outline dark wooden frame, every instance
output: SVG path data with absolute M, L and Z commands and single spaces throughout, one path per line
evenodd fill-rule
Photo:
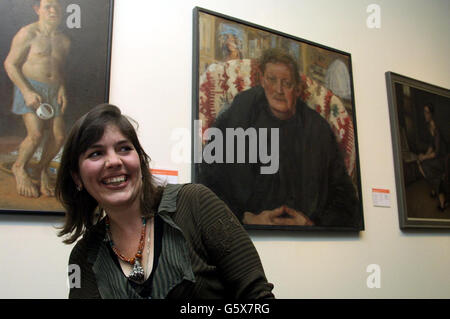
M 339 55 L 348 59 L 348 70 L 350 77 L 350 94 L 349 103 L 351 106 L 352 113 L 350 117 L 353 122 L 354 146 L 356 151 L 355 168 L 356 176 L 353 182 L 358 193 L 359 199 L 358 207 L 359 206 L 361 221 L 360 226 L 356 227 L 324 226 L 288 226 L 266 225 L 244 225 L 246 229 L 292 230 L 316 230 L 359 231 L 364 230 L 364 224 L 362 198 L 360 175 L 358 146 L 357 137 L 355 109 L 351 59 L 351 54 L 331 48 L 306 40 L 245 21 L 228 16 L 202 8 L 196 7 L 193 11 L 193 79 L 192 106 L 192 116 L 193 122 L 199 118 L 199 92 L 200 68 L 203 64 L 200 58 L 200 41 L 199 14 L 205 14 L 210 15 L 217 19 L 222 19 L 227 21 L 231 24 L 239 25 L 245 28 L 251 28 L 265 32 L 275 36 L 283 38 L 289 41 L 294 42 L 326 51 L 330 54 Z M 195 162 L 196 144 L 196 129 L 193 123 L 192 128 L 192 168 L 191 166 L 192 180 L 198 182 L 198 166 Z
M 419 144 L 421 137 L 424 133 L 418 127 L 424 123 L 423 114 L 423 106 L 430 101 L 434 104 L 436 126 L 440 127 L 444 140 L 449 137 L 450 109 L 450 90 L 391 72 L 385 72 L 388 98 L 393 152 L 399 220 L 400 229 L 419 228 L 450 228 L 450 207 L 444 212 L 439 212 L 437 208 L 438 204 L 437 199 L 431 199 L 429 190 L 421 197 L 415 193 L 418 189 L 417 182 L 422 183 L 424 189 L 428 189 L 414 159 L 414 154 L 418 153 L 418 148 L 424 146 Z M 417 149 L 413 149 L 410 144 L 412 132 L 417 135 Z M 405 125 L 407 117 L 416 120 L 411 124 Z M 416 207 L 422 216 L 417 216 Z M 412 159 L 407 161 L 406 158 L 411 158 L 410 154 L 413 154 Z M 408 213 L 408 203 L 410 208 Z M 418 205 L 423 205 L 420 209 Z M 432 215 L 437 217 L 430 217 Z

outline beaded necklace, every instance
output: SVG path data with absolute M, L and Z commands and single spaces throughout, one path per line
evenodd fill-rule
M 108 235 L 109 239 L 109 243 L 112 249 L 117 256 L 123 261 L 133 265 L 133 269 L 127 278 L 137 283 L 141 283 L 145 280 L 145 275 L 144 270 L 141 264 L 142 260 L 142 254 L 145 242 L 146 224 L 146 218 L 142 216 L 142 221 L 143 225 L 142 227 L 140 240 L 137 252 L 134 257 L 128 258 L 123 255 L 117 250 L 112 239 L 112 235 L 110 229 L 110 221 L 108 215 L 106 218 L 106 228 Z

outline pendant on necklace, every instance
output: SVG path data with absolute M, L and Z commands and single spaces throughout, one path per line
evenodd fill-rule
M 136 259 L 132 270 L 128 278 L 129 279 L 139 284 L 143 283 L 145 278 L 144 270 L 141 265 L 138 259 Z

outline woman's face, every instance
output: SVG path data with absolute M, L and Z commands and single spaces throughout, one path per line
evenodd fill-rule
M 139 156 L 131 141 L 127 139 L 115 125 L 108 125 L 105 129 L 104 133 L 101 139 L 88 148 L 85 153 L 81 154 L 79 158 L 79 174 L 73 174 L 74 181 L 78 185 L 82 184 L 85 189 L 95 199 L 104 210 L 122 208 L 126 209 L 135 205 L 139 205 L 142 186 L 142 176 Z

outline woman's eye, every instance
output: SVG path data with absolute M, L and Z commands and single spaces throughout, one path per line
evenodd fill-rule
M 132 150 L 132 147 L 130 146 L 121 146 L 120 149 L 121 152 L 127 152 Z
M 88 156 L 86 157 L 91 158 L 95 158 L 101 155 L 101 152 L 99 151 L 96 151 L 88 153 Z

